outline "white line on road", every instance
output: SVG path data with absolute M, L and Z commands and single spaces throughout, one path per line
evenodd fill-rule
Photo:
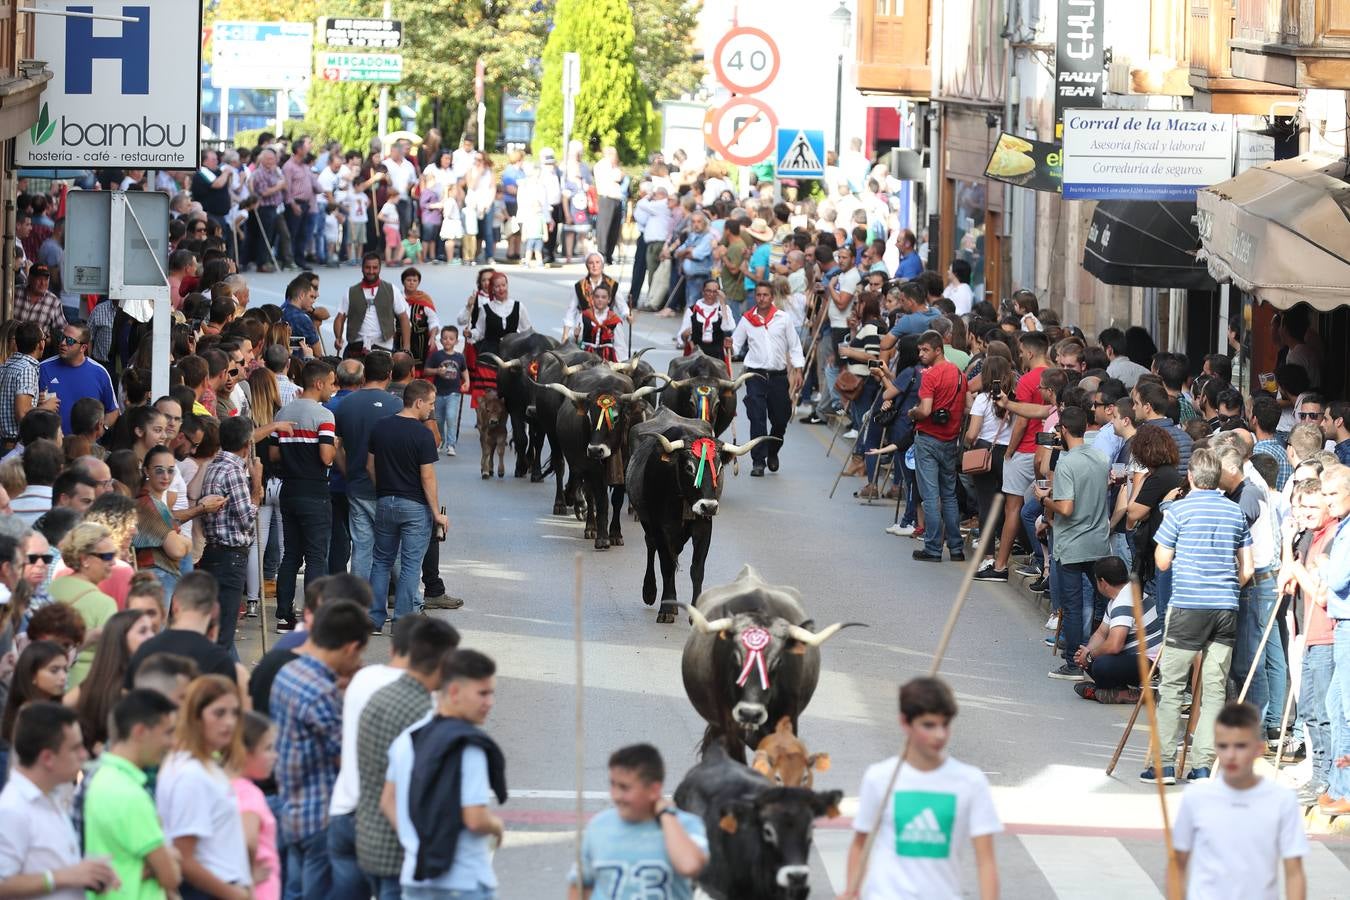
M 1162 895 L 1151 878 L 1118 840 L 1104 837 L 1080 837 L 1068 842 L 1057 835 L 1019 835 L 1020 840 L 1054 890 L 1059 900 L 1097 900 L 1102 896 L 1101 879 L 1103 873 L 1109 873 L 1111 885 L 1109 893 L 1113 900 L 1161 900 Z

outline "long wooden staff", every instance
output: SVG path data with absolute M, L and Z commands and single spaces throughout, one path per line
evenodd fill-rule
M 582 589 L 583 581 L 583 555 L 579 552 L 574 556 L 574 629 L 576 694 L 575 715 L 576 837 L 576 865 L 578 889 L 580 893 L 584 875 L 583 866 L 584 804 L 583 784 L 584 778 L 584 744 L 583 721 L 584 697 L 584 641 Z
M 970 560 L 936 648 L 927 675 L 932 678 L 937 675 L 953 634 L 956 623 L 967 599 L 980 563 L 991 543 L 993 535 L 1002 514 L 1002 504 L 994 504 L 981 528 L 977 550 Z M 910 740 L 907 736 L 878 807 L 876 816 L 868 833 L 861 853 L 861 864 L 856 882 L 847 885 L 847 893 L 859 893 L 865 882 L 872 849 L 888 807 L 885 798 L 891 797 L 910 746 Z
M 1167 861 L 1167 895 L 1170 900 L 1183 900 L 1183 884 L 1173 842 L 1169 815 L 1166 803 L 1166 794 L 1162 779 L 1161 750 L 1156 707 L 1150 680 L 1150 671 L 1146 655 L 1147 643 L 1142 602 L 1142 590 L 1137 578 L 1131 578 L 1133 612 L 1139 650 L 1137 657 L 1141 690 L 1149 718 L 1150 728 L 1150 740 L 1149 755 L 1154 770 L 1162 817 Z M 1198 710 L 1193 710 L 1192 715 L 1198 717 Z

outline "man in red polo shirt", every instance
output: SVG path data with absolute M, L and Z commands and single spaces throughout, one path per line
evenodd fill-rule
M 966 402 L 966 381 L 962 371 L 945 359 L 943 338 L 937 331 L 929 330 L 920 335 L 918 347 L 920 362 L 924 367 L 919 390 L 919 402 L 908 414 L 916 423 L 915 450 L 915 474 L 924 507 L 926 529 L 923 549 L 914 551 L 913 558 L 917 560 L 941 562 L 944 531 L 951 561 L 964 561 L 964 547 L 959 526 L 959 513 L 956 493 L 960 448 L 958 436 Z

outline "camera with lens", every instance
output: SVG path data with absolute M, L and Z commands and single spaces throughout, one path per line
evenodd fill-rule
M 940 408 L 932 411 L 930 418 L 933 423 L 940 426 L 948 424 L 951 419 L 951 413 L 949 409 L 945 408 Z

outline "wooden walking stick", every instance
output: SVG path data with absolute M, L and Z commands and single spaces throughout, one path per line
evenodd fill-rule
M 1141 693 L 1147 709 L 1151 730 L 1149 754 L 1157 778 L 1156 783 L 1163 822 L 1164 839 L 1167 856 L 1167 900 L 1183 900 L 1183 882 L 1173 843 L 1169 814 L 1167 809 L 1165 788 L 1162 782 L 1161 748 L 1156 707 L 1150 683 L 1151 672 L 1145 661 L 1146 657 L 1147 639 L 1143 613 L 1141 588 L 1136 577 L 1132 579 L 1132 601 L 1139 652 L 1138 657 L 1138 669 L 1141 682 Z M 1196 705 L 1199 699 L 1198 682 L 1192 706 L 1191 723 L 1195 720 Z
M 948 647 L 958 619 L 967 599 L 985 551 L 989 548 L 1002 511 L 1002 504 L 997 504 L 992 507 L 982 529 L 977 551 L 968 563 L 955 600 L 950 610 L 927 674 L 931 677 L 936 677 Z M 846 885 L 846 892 L 859 892 L 865 883 L 872 850 L 884 817 L 890 806 L 888 800 L 893 793 L 910 746 L 910 740 L 907 736 L 878 807 L 876 816 L 867 835 L 861 854 L 861 863 L 856 882 Z
M 1280 736 L 1275 763 L 1277 777 L 1282 764 L 1284 751 L 1284 735 L 1290 716 L 1295 697 L 1297 692 L 1294 688 L 1295 680 L 1291 680 L 1291 685 L 1287 695 L 1280 726 Z
M 1145 702 L 1144 694 L 1151 691 L 1151 686 L 1153 674 L 1157 669 L 1163 650 L 1160 646 L 1158 655 L 1153 661 L 1143 682 L 1140 695 L 1128 720 L 1121 738 L 1105 771 L 1106 775 L 1111 776 L 1128 741 L 1139 713 Z
M 584 829 L 584 742 L 583 721 L 584 699 L 584 641 L 582 588 L 583 582 L 583 555 L 579 552 L 574 555 L 574 628 L 576 697 L 575 712 L 576 837 L 575 858 L 579 890 L 583 876 L 583 856 L 582 852 Z
M 1277 620 L 1278 602 L 1276 607 L 1272 609 L 1269 618 L 1250 664 L 1249 669 L 1236 702 L 1244 702 L 1247 694 L 1256 672 L 1260 665 L 1263 658 L 1264 649 L 1269 639 L 1271 631 Z
M 723 359 L 728 379 L 734 381 L 730 351 L 724 344 L 723 349 Z M 739 445 L 739 441 L 737 433 L 737 421 L 738 417 L 733 417 L 731 425 L 733 436 L 732 443 Z M 733 456 L 733 477 L 739 477 L 739 456 Z

